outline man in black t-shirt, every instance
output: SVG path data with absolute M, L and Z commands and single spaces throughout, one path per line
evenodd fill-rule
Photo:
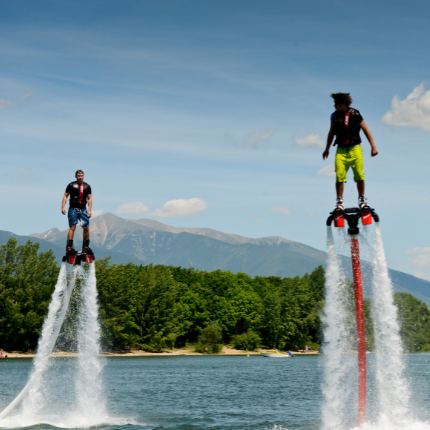
M 90 185 L 84 182 L 84 172 L 81 170 L 77 170 L 75 174 L 76 181 L 72 182 L 67 186 L 62 202 L 62 212 L 64 216 L 66 213 L 65 205 L 70 194 L 69 208 L 68 212 L 69 228 L 66 250 L 67 254 L 77 254 L 73 247 L 73 239 L 77 223 L 80 222 L 83 229 L 83 243 L 82 252 L 89 254 L 93 254 L 89 246 L 89 219 L 92 215 L 92 194 Z M 88 212 L 86 207 L 88 201 Z

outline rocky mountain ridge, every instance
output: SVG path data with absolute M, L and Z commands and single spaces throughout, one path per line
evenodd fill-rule
M 128 262 L 139 264 L 161 264 L 195 268 L 202 270 L 229 270 L 236 273 L 243 272 L 250 275 L 292 277 L 310 272 L 319 265 L 326 266 L 326 252 L 278 236 L 258 238 L 249 238 L 238 235 L 225 233 L 207 228 L 177 228 L 150 219 L 128 220 L 109 213 L 91 219 L 91 247 L 98 250 L 99 258 L 103 255 L 110 255 L 113 263 Z M 390 269 L 390 275 L 395 285 L 396 291 L 410 292 L 420 299 L 430 304 L 430 282 Z M 45 247 L 48 243 L 63 249 L 66 242 L 67 230 L 51 229 L 45 232 L 29 235 L 34 239 L 43 242 Z M 371 279 L 371 268 L 369 263 L 363 262 L 363 279 Z M 345 275 L 351 276 L 350 259 L 342 257 Z M 82 229 L 77 228 L 76 245 L 80 245 L 82 238 Z

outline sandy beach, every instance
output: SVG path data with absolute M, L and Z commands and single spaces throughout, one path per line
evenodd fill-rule
M 180 349 L 166 350 L 160 353 L 153 353 L 133 348 L 125 351 L 103 352 L 99 355 L 107 357 L 128 357 L 151 356 L 157 357 L 162 356 L 199 356 L 204 354 L 193 352 L 194 347 L 186 347 Z M 210 355 L 229 356 L 257 356 L 262 355 L 259 353 L 266 351 L 265 349 L 261 349 L 254 351 L 244 351 L 231 348 L 227 346 L 223 346 L 222 352 L 218 354 L 212 354 Z M 4 351 L 2 352 L 9 357 L 6 358 L 32 358 L 36 357 L 36 353 L 32 351 L 30 352 L 8 352 Z M 54 357 L 76 357 L 78 353 L 68 352 L 55 352 L 51 355 Z M 304 351 L 301 350 L 297 351 L 290 351 L 296 356 L 315 355 L 319 355 L 319 353 L 315 351 Z

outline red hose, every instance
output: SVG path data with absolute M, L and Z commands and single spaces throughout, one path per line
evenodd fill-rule
M 366 402 L 366 354 L 365 331 L 363 303 L 362 281 L 358 238 L 351 238 L 351 251 L 354 287 L 356 314 L 357 328 L 358 352 L 358 380 L 359 384 L 358 397 L 358 426 L 361 426 L 365 422 Z

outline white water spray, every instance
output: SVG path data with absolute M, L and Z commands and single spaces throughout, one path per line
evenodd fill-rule
M 324 327 L 324 383 L 323 387 L 324 401 L 322 411 L 323 429 L 337 429 L 344 428 L 348 413 L 347 407 L 349 398 L 355 389 L 351 386 L 355 383 L 351 379 L 351 372 L 353 375 L 356 364 L 353 356 L 347 354 L 350 349 L 351 341 L 348 337 L 347 326 L 348 304 L 346 299 L 344 279 L 341 268 L 341 262 L 335 248 L 331 227 L 327 227 L 327 260 L 326 283 L 325 309 L 323 319 Z
M 78 345 L 78 356 L 79 358 L 78 373 L 76 381 L 76 388 L 78 407 L 81 415 L 89 417 L 93 417 L 104 413 L 105 407 L 102 392 L 102 383 L 101 374 L 103 367 L 104 361 L 98 357 L 100 347 L 99 342 L 100 332 L 100 328 L 98 320 L 98 309 L 95 267 L 91 264 L 83 286 L 81 306 L 79 318 Z
M 385 421 L 390 421 L 397 424 L 408 422 L 408 413 L 409 391 L 403 374 L 404 370 L 403 354 L 397 318 L 397 309 L 393 302 L 393 288 L 389 276 L 379 223 L 375 224 L 374 253 L 372 261 L 373 277 L 373 301 L 372 314 L 374 323 L 376 362 L 376 377 L 379 408 L 381 419 Z
M 59 312 L 57 311 L 55 315 L 51 319 L 49 312 L 46 321 L 47 328 L 45 337 L 42 333 L 37 350 L 37 354 L 34 363 L 34 368 L 28 383 L 28 395 L 24 398 L 22 411 L 24 416 L 28 418 L 35 416 L 40 409 L 45 405 L 45 397 L 42 392 L 43 386 L 43 376 L 48 369 L 51 363 L 50 357 L 64 321 L 76 279 L 82 270 L 79 265 L 73 268 L 72 275 L 67 286 L 67 289 L 63 289 L 62 299 Z M 65 270 L 66 263 L 62 263 L 62 267 Z
M 5 417 L 18 405 L 25 396 L 31 387 L 38 385 L 38 379 L 46 367 L 48 359 L 51 353 L 58 335 L 56 328 L 60 322 L 61 316 L 59 312 L 64 303 L 70 296 L 66 290 L 67 286 L 67 280 L 66 263 L 62 263 L 57 281 L 50 305 L 49 304 L 48 314 L 44 322 L 38 348 L 38 353 L 34 365 L 34 370 L 29 381 L 22 391 L 18 395 L 0 414 L 0 420 Z
M 375 338 L 375 354 L 369 357 L 375 365 L 370 368 L 375 370 L 368 374 L 374 380 L 374 391 L 368 391 L 368 398 L 376 399 L 371 404 L 373 411 L 359 430 L 398 430 L 407 428 L 413 430 L 430 430 L 430 424 L 413 418 L 409 402 L 410 396 L 405 375 L 405 366 L 397 318 L 397 309 L 393 302 L 393 288 L 389 276 L 379 224 L 376 222 L 373 247 L 370 243 L 370 236 L 367 230 L 365 237 L 359 236 L 360 243 L 368 249 L 372 263 L 372 293 L 373 299 L 372 310 Z M 352 335 L 347 329 L 349 308 L 341 296 L 346 293 L 342 282 L 343 276 L 339 257 L 336 251 L 330 226 L 327 235 L 327 249 L 328 265 L 326 273 L 326 306 L 323 321 L 325 325 L 324 336 L 327 343 L 324 347 L 325 359 L 324 365 L 325 375 L 323 391 L 325 399 L 323 404 L 322 417 L 324 429 L 342 430 L 356 428 L 357 388 L 357 357 L 348 353 L 352 345 L 344 338 Z M 341 232 L 341 244 L 345 245 Z
M 73 268 L 72 275 L 68 284 L 65 262 L 61 269 L 39 342 L 38 349 L 30 379 L 26 386 L 13 402 L 0 414 L 0 427 L 20 427 L 45 423 L 60 427 L 89 427 L 107 423 L 124 422 L 106 415 L 101 376 L 103 361 L 98 357 L 100 328 L 98 321 L 98 310 L 95 265 L 91 264 L 87 274 L 79 265 Z M 66 316 L 72 294 L 79 278 L 81 290 L 77 290 L 79 307 L 77 338 L 78 348 L 78 363 L 69 362 L 70 374 L 65 375 L 66 383 L 61 384 L 58 379 L 58 366 L 52 366 L 55 360 L 50 357 Z M 9 418 L 4 419 L 22 401 L 22 410 Z

